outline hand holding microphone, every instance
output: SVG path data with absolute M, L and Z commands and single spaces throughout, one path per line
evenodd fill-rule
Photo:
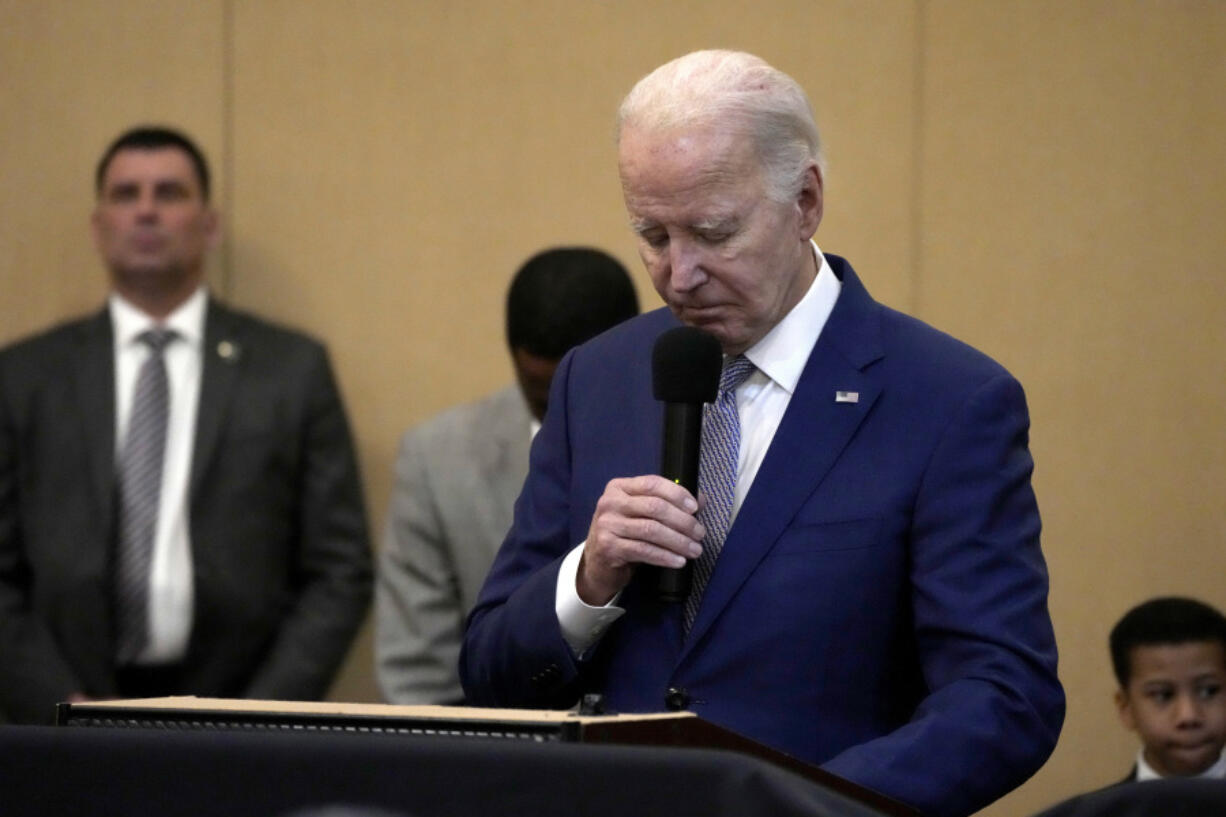
M 718 341 L 713 335 L 693 327 L 683 326 L 662 333 L 653 347 L 653 396 L 664 403 L 664 426 L 660 475 L 677 483 L 697 497 L 699 460 L 704 403 L 714 402 L 717 396 L 722 365 L 722 351 Z M 659 568 L 657 586 L 659 599 L 666 602 L 685 601 L 690 589 L 693 562 L 687 561 L 682 568 Z
M 660 474 L 612 479 L 597 504 L 580 565 L 577 589 L 582 600 L 591 605 L 604 605 L 627 584 L 638 564 L 656 569 L 656 583 L 661 600 L 681 601 L 689 594 L 690 561 L 699 555 L 704 529 L 695 516 L 703 403 L 716 399 L 723 356 L 718 342 L 712 335 L 691 327 L 678 327 L 662 334 L 653 349 L 653 392 L 663 403 L 664 430 Z

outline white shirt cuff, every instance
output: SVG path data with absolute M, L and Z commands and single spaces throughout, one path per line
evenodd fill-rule
M 578 658 L 597 642 L 611 624 L 623 615 L 625 610 L 615 605 L 621 593 L 604 606 L 596 607 L 586 604 L 579 596 L 577 590 L 577 574 L 585 543 L 581 543 L 569 552 L 560 566 L 555 596 L 555 610 L 564 639 Z

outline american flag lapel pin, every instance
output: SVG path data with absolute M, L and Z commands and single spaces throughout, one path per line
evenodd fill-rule
M 844 391 L 840 390 L 835 392 L 835 403 L 858 403 L 859 399 L 859 393 L 855 391 Z

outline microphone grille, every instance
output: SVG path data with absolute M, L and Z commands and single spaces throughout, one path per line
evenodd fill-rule
M 660 335 L 655 343 L 652 356 L 654 397 L 663 402 L 688 404 L 714 402 L 717 396 L 722 365 L 722 351 L 718 340 L 711 334 L 691 326 L 681 326 L 669 330 Z

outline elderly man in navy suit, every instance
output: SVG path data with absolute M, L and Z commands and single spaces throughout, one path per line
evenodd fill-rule
M 620 107 L 617 154 L 625 202 L 647 271 L 668 307 L 639 317 L 574 350 L 559 367 L 512 528 L 470 618 L 460 671 L 470 700 L 492 705 L 567 707 L 594 691 L 618 712 L 683 708 L 933 815 L 968 815 L 1020 784 L 1044 762 L 1056 742 L 1064 714 L 1028 449 L 1028 415 L 1022 388 L 1005 369 L 981 353 L 872 299 L 847 260 L 820 251 L 812 240 L 823 214 L 823 164 L 818 133 L 806 96 L 794 80 L 747 53 L 697 52 L 668 63 L 639 82 Z M 662 414 L 650 381 L 652 350 L 658 336 L 679 323 L 704 329 L 719 339 L 727 371 L 742 373 L 707 410 L 703 434 L 730 424 L 737 432 L 719 435 L 732 473 L 723 477 L 706 438 L 698 496 L 658 475 Z M 676 604 L 659 598 L 648 566 L 678 568 L 691 559 L 700 566 L 690 598 Z

